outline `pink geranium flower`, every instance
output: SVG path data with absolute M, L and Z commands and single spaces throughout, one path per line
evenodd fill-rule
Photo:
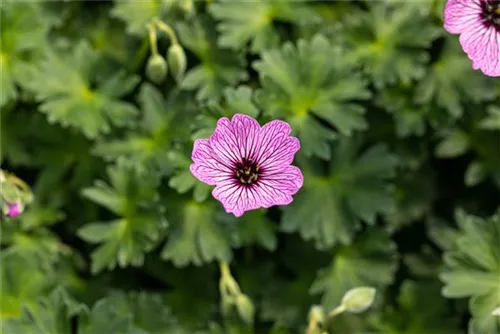
M 232 213 L 237 217 L 242 216 L 244 212 L 262 207 L 267 208 L 277 205 L 286 205 L 292 202 L 292 196 L 303 186 L 303 175 L 299 168 L 290 165 L 300 147 L 299 139 L 290 136 L 291 130 L 290 126 L 284 121 L 276 120 L 270 122 L 261 127 L 258 122 L 248 115 L 236 114 L 231 121 L 225 117 L 219 119 L 216 129 L 209 139 L 199 139 L 195 141 L 192 156 L 193 163 L 190 167 L 192 174 L 201 181 L 216 186 L 212 193 L 215 198 L 221 202 L 226 212 Z
M 18 216 L 21 212 L 21 205 L 18 203 L 8 203 L 7 206 L 7 215 L 10 217 L 14 217 Z
M 473 69 L 479 69 L 486 75 L 495 77 L 500 75 L 500 0 L 449 0 L 445 6 L 444 19 L 444 26 L 447 31 L 454 34 L 460 34 L 460 42 L 464 51 L 473 62 Z

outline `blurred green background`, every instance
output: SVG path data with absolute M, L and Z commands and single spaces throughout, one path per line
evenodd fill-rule
M 137 1 L 1 1 L 1 166 L 30 185 L 34 199 L 18 218 L 1 217 L 0 333 L 4 334 L 239 333 L 393 333 L 420 334 L 463 333 L 500 334 L 500 317 L 493 314 L 500 305 L 500 81 L 473 70 L 457 39 L 442 29 L 443 1 L 197 1 Z M 294 163 L 302 169 L 306 182 L 289 206 L 248 212 L 240 220 L 225 212 L 210 194 L 212 188 L 196 180 L 189 172 L 193 140 L 210 136 L 218 119 L 236 113 L 250 114 L 262 124 L 275 118 L 289 122 L 302 145 Z M 322 324 L 317 315 L 335 309 L 348 289 L 361 286 L 376 287 L 375 302 L 361 314 L 346 312 Z

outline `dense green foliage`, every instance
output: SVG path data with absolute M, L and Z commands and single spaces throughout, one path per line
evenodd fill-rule
M 1 167 L 23 179 L 32 187 L 33 199 L 20 216 L 1 220 L 0 333 L 5 334 L 83 334 L 238 333 L 273 334 L 302 333 L 325 313 L 338 306 L 347 290 L 361 286 L 377 288 L 373 305 L 362 313 L 341 314 L 328 324 L 328 333 L 438 334 L 453 333 L 500 334 L 500 316 L 493 313 L 500 305 L 500 82 L 472 69 L 456 38 L 442 30 L 443 1 L 344 1 L 332 2 L 143 0 L 106 2 L 82 1 L 55 2 L 1 1 Z M 211 194 L 211 188 L 195 179 L 189 170 L 193 140 L 209 136 L 219 118 L 241 112 L 257 118 L 261 124 L 275 118 L 289 122 L 302 145 L 294 163 L 302 169 L 306 181 L 291 205 L 247 212 L 240 220 L 225 212 Z

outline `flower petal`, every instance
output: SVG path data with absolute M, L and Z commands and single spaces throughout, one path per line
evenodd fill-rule
M 237 217 L 241 217 L 244 212 L 262 207 L 261 199 L 257 197 L 253 187 L 244 186 L 233 180 L 234 181 L 226 181 L 217 185 L 216 187 L 212 192 L 213 197 L 220 201 L 227 213 L 232 213 Z
M 268 123 L 260 130 L 260 142 L 256 160 L 264 171 L 272 172 L 282 170 L 292 163 L 295 154 L 300 148 L 300 143 L 298 139 L 294 137 L 290 137 L 291 129 L 287 122 L 276 120 Z
M 210 138 L 210 145 L 213 150 L 222 162 L 226 164 L 231 166 L 242 158 L 239 152 L 238 139 L 234 131 L 231 123 L 229 119 L 225 117 L 218 120 L 216 129 Z
M 481 5 L 479 0 L 448 0 L 445 7 L 444 16 L 444 27 L 449 33 L 458 34 L 463 32 L 469 30 L 471 26 L 480 23 Z
M 249 116 L 241 114 L 235 114 L 232 119 L 231 123 L 235 134 L 238 141 L 239 152 L 241 157 L 249 158 L 253 156 L 256 150 L 258 150 L 259 144 L 259 139 L 260 125 L 256 120 Z
M 303 175 L 300 169 L 295 166 L 289 166 L 277 173 L 268 175 L 262 175 L 255 188 L 258 195 L 262 200 L 264 207 L 268 207 L 276 205 L 286 205 L 292 202 L 292 195 L 296 194 L 303 185 Z
M 211 185 L 214 185 L 225 180 L 232 178 L 232 172 L 231 167 L 220 161 L 220 160 L 212 149 L 208 139 L 199 139 L 194 142 L 192 154 L 192 159 L 194 163 L 190 165 L 190 170 L 193 175 L 201 181 Z
M 260 130 L 260 125 L 256 120 L 249 116 L 241 114 L 235 114 L 231 121 L 225 117 L 219 119 L 216 130 L 215 131 L 210 138 L 211 146 L 218 157 L 228 165 L 232 165 L 244 158 L 249 158 L 259 147 L 258 135 Z
M 495 30 L 494 28 L 490 28 L 487 33 L 482 36 L 481 41 L 484 45 L 481 49 L 482 53 L 475 54 L 471 58 L 473 57 L 473 63 L 474 68 L 477 68 L 482 70 L 484 74 L 491 76 L 500 76 L 500 33 Z

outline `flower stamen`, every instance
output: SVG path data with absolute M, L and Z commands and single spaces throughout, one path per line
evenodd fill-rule
M 242 160 L 236 163 L 235 170 L 235 177 L 241 184 L 248 185 L 255 183 L 259 179 L 259 174 L 260 166 L 255 162 L 251 159 L 243 158 Z
M 488 27 L 493 26 L 496 30 L 500 32 L 500 1 L 496 0 L 483 0 L 481 4 L 482 10 L 481 15 L 484 25 Z

